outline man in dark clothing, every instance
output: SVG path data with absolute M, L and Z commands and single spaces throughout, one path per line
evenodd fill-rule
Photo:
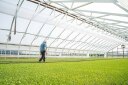
M 40 49 L 41 57 L 39 60 L 40 63 L 42 60 L 42 58 L 45 63 L 45 56 L 47 48 L 46 41 L 45 41 L 40 45 Z

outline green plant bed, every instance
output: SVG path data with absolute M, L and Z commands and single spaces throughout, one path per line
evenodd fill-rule
M 16 59 L 12 58 L 14 59 L 1 59 L 0 62 L 0 85 L 128 85 L 128 59 L 102 59 L 104 58 L 98 59 L 94 59 L 76 58 L 48 58 L 46 59 L 46 63 L 41 62 L 41 63 L 38 62 L 38 58 L 25 59 Z

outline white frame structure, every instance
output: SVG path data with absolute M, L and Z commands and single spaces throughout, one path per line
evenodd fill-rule
M 16 1 L 1 0 L 0 3 L 0 17 L 6 20 L 4 21 L 0 20 L 1 23 L 0 28 L 0 36 L 5 36 L 2 38 L 0 38 L 0 50 L 6 50 L 4 51 L 11 50 L 17 50 L 18 52 L 18 56 L 22 51 L 26 51 L 30 54 L 34 54 L 30 52 L 36 52 L 38 55 L 39 47 L 39 46 L 43 40 L 47 40 L 48 44 L 48 52 L 52 54 L 52 53 L 56 55 L 67 55 L 65 54 L 71 55 L 76 53 L 76 55 L 87 55 L 88 53 L 93 54 L 105 54 L 112 49 L 118 46 L 123 44 L 127 44 L 128 36 L 128 32 L 127 27 L 128 20 L 125 20 L 125 18 L 128 18 L 128 8 L 124 6 L 124 2 L 120 0 L 14 0 Z M 91 10 L 87 10 L 86 7 L 94 4 L 97 3 L 110 3 L 112 4 L 123 12 L 124 13 L 118 13 L 101 11 Z M 22 27 L 22 22 L 19 23 L 19 21 L 24 21 L 23 25 L 26 25 Z M 110 17 L 118 18 L 120 19 L 114 19 Z M 11 25 L 7 27 L 6 24 L 7 24 Z M 24 29 L 20 30 L 20 27 Z M 37 32 L 35 32 L 31 30 L 35 30 Z M 29 9 L 29 6 L 33 6 L 31 7 Z M 34 26 L 36 27 L 38 28 L 34 28 Z M 118 20 L 121 19 L 123 20 Z

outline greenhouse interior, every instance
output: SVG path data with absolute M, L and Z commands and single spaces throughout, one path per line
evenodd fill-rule
M 0 85 L 128 85 L 128 0 L 0 0 Z
M 39 57 L 40 54 L 39 49 L 41 43 L 45 40 L 47 41 L 47 56 L 50 57 L 81 57 L 85 58 L 96 57 L 101 57 L 105 58 L 110 57 L 128 57 L 128 1 L 126 0 L 0 0 L 0 53 L 0 57 Z

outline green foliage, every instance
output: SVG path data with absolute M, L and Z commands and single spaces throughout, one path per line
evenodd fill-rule
M 6 59 L 8 60 L 1 59 L 0 62 L 0 85 L 128 85 L 128 59 L 88 59 L 80 58 L 82 59 L 76 58 L 72 59 L 66 58 L 67 59 L 62 58 L 58 58 L 56 59 L 52 58 L 48 58 L 46 63 L 39 63 L 38 64 L 37 59 Z

